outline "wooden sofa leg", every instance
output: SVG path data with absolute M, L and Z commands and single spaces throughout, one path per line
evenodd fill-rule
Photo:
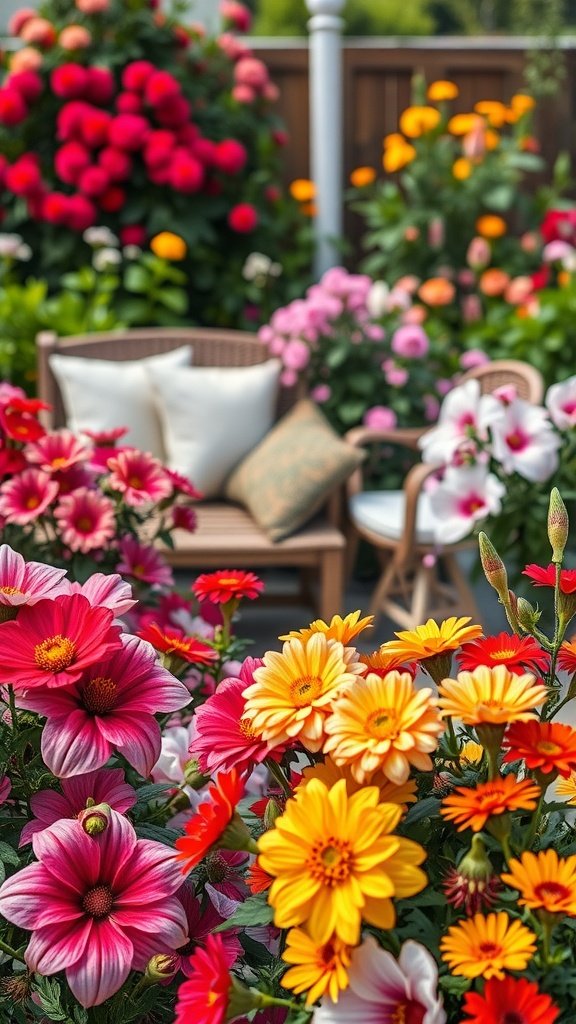
M 328 623 L 333 616 L 338 613 L 342 614 L 344 567 L 344 550 L 339 550 L 325 552 L 322 556 L 320 568 L 320 589 L 318 607 L 318 612 L 321 619 Z

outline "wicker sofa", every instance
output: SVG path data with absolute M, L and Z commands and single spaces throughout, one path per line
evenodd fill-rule
M 341 609 L 344 568 L 345 537 L 340 527 L 342 495 L 338 488 L 329 498 L 323 511 L 311 521 L 284 540 L 273 542 L 242 506 L 225 500 L 206 500 L 198 504 L 198 529 L 193 535 L 178 530 L 175 539 L 175 550 L 165 552 L 173 568 L 198 571 L 213 568 L 297 568 L 300 588 L 297 595 L 289 595 L 289 599 L 314 605 L 317 613 L 326 620 Z M 268 357 L 265 349 L 254 335 L 242 332 L 200 328 L 146 328 L 62 338 L 51 332 L 43 332 L 37 337 L 38 396 L 52 407 L 46 415 L 46 426 L 55 427 L 65 425 L 66 419 L 62 396 L 49 362 L 51 354 L 110 360 L 135 360 L 171 351 L 189 343 L 193 348 L 195 366 L 244 367 L 264 362 Z M 277 418 L 287 411 L 299 396 L 284 389 L 279 400 Z

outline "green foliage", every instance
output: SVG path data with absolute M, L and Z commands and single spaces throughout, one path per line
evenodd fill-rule
M 379 0 L 348 0 L 343 12 L 344 30 L 347 35 L 424 35 L 434 31 L 435 21 L 429 11 L 429 0 L 386 0 L 386 4 Z M 259 35 L 305 35 L 307 30 L 306 26 L 310 16 L 304 0 L 260 0 L 253 32 Z

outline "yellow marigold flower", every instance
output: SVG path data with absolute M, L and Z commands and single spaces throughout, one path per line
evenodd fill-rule
M 399 125 L 401 132 L 409 138 L 417 138 L 437 127 L 440 121 L 440 113 L 436 108 L 428 106 L 412 106 L 405 109 L 402 113 L 399 120 Z
M 478 115 L 473 113 L 464 113 L 455 115 L 448 121 L 447 129 L 451 134 L 459 136 L 468 134 L 477 128 L 479 123 Z
M 517 115 L 519 117 L 535 108 L 536 102 L 533 97 L 527 94 L 519 93 L 512 96 L 510 103 L 512 109 Z
M 314 633 L 306 640 L 292 639 L 285 642 L 281 653 L 272 651 L 264 654 L 263 665 L 254 671 L 254 683 L 243 692 L 246 699 L 244 720 L 248 721 L 256 735 L 281 744 L 297 738 L 310 751 L 319 751 L 325 739 L 324 720 L 331 711 L 331 703 L 342 688 L 357 679 L 341 643 L 328 639 L 324 633 Z
M 289 964 L 295 965 L 288 970 L 281 979 L 282 986 L 299 994 L 306 992 L 306 1004 L 311 1005 L 327 994 L 333 1002 L 337 1002 L 339 993 L 348 987 L 348 976 L 347 969 L 350 965 L 352 948 L 335 935 L 331 936 L 326 943 L 319 944 L 302 929 L 292 927 L 286 936 L 286 948 L 282 955 L 282 959 Z
M 563 796 L 568 797 L 567 803 L 570 805 L 576 806 L 576 772 L 573 771 L 568 778 L 558 778 L 556 785 L 555 792 L 557 796 Z
M 458 87 L 454 82 L 447 80 L 437 80 L 430 84 L 427 91 L 427 97 L 430 102 L 440 102 L 457 98 L 459 91 Z
M 187 252 L 187 246 L 185 241 L 178 235 L 168 231 L 164 231 L 154 236 L 150 242 L 150 248 L 154 254 L 160 258 L 172 261 L 179 261 L 185 259 Z
M 501 217 L 497 215 L 487 214 L 478 218 L 476 222 L 476 230 L 479 235 L 488 239 L 494 239 L 503 236 L 507 230 L 507 226 L 505 220 Z
M 325 730 L 328 735 L 323 751 L 330 754 L 337 765 L 349 765 L 353 777 L 360 783 L 368 782 L 376 770 L 381 770 L 386 777 L 397 786 L 407 782 L 412 765 L 419 770 L 432 770 L 433 763 L 429 755 L 438 746 L 438 736 L 444 730 L 436 709 L 436 702 L 429 688 L 416 689 L 411 675 L 393 670 L 383 677 L 373 674 L 358 679 L 353 688 L 341 694 L 325 724 Z
M 405 141 L 402 145 L 398 144 L 387 146 L 384 152 L 382 160 L 384 170 L 388 173 L 394 173 L 402 169 L 410 163 L 416 157 L 416 149 L 410 144 Z
M 472 767 L 477 766 L 481 763 L 484 753 L 484 749 L 482 745 L 472 740 L 468 740 L 460 750 L 459 759 L 460 764 L 464 767 L 470 766 Z
M 441 954 L 453 974 L 470 978 L 483 977 L 486 981 L 492 977 L 502 979 L 507 971 L 523 971 L 536 951 L 536 935 L 516 919 L 512 919 L 504 912 L 494 912 L 485 916 L 480 913 L 451 927 L 440 943 Z
M 324 761 L 305 767 L 302 773 L 302 780 L 296 789 L 296 793 L 313 778 L 319 779 L 329 788 L 341 779 L 345 779 L 347 792 L 350 797 L 362 789 L 363 785 L 354 778 L 348 766 L 337 766 L 329 755 Z M 409 803 L 415 803 L 417 799 L 416 790 L 416 780 L 410 779 L 400 785 L 396 785 L 388 780 L 381 771 L 377 771 L 372 777 L 369 785 L 378 787 L 379 793 L 379 802 L 396 804 L 402 807 L 404 813 Z
M 482 627 L 478 625 L 467 625 L 472 620 L 469 616 L 459 618 L 453 617 L 443 620 L 440 625 L 431 618 L 423 625 L 419 626 L 412 630 L 396 632 L 397 640 L 389 641 L 381 646 L 381 651 L 393 654 L 402 655 L 405 660 L 412 660 L 421 661 L 433 656 L 456 650 L 464 643 L 482 636 Z
M 376 171 L 373 167 L 367 166 L 362 166 L 353 170 L 350 175 L 350 181 L 353 187 L 362 188 L 370 185 L 376 180 Z
M 505 104 L 499 101 L 494 101 L 484 100 L 476 103 L 474 109 L 477 113 L 485 117 L 491 127 L 499 128 L 505 125 L 507 121 L 507 108 Z
M 289 186 L 290 193 L 294 199 L 299 202 L 306 203 L 311 202 L 316 196 L 316 186 L 310 179 L 294 179 Z
M 512 888 L 520 891 L 519 904 L 534 910 L 543 910 L 549 913 L 576 916 L 576 855 L 561 859 L 553 848 L 537 853 L 524 852 L 519 860 L 514 859 L 509 862 L 509 872 L 502 874 L 502 880 Z
M 473 165 L 471 161 L 464 157 L 456 159 L 452 166 L 452 175 L 458 180 L 466 180 L 471 176 L 473 169 Z
M 505 665 L 500 664 L 493 667 L 479 666 L 472 672 L 462 671 L 454 678 L 445 678 L 439 686 L 439 703 L 441 716 L 451 716 L 461 719 L 465 725 L 503 725 L 517 721 L 528 721 L 537 717 L 533 709 L 545 703 L 547 696 L 546 686 L 530 673 L 516 675 L 510 672 Z
M 444 818 L 454 822 L 459 832 L 469 828 L 476 832 L 481 831 L 491 817 L 515 810 L 534 811 L 541 796 L 540 788 L 530 780 L 519 780 L 512 774 L 479 784 L 476 788 L 458 787 L 442 801 L 441 813 Z
M 383 146 L 384 150 L 398 146 L 408 145 L 407 141 L 404 136 L 399 133 L 391 133 L 384 137 L 383 142 Z
M 346 944 L 353 946 L 359 942 L 362 920 L 377 927 L 388 929 L 394 927 L 396 914 L 391 897 L 402 898 L 419 893 L 427 883 L 426 875 L 419 867 L 426 855 L 422 847 L 412 841 L 390 834 L 400 821 L 401 808 L 390 804 L 378 804 L 378 788 L 366 787 L 352 796 L 347 795 L 345 779 L 328 789 L 319 779 L 312 779 L 298 794 L 297 798 L 288 800 L 284 813 L 275 820 L 275 827 L 258 839 L 260 867 L 274 878 L 267 899 L 274 910 L 274 922 L 280 929 L 305 924 L 310 935 L 319 944 L 326 943 L 334 934 Z
M 280 636 L 281 642 L 293 639 L 307 640 L 315 633 L 324 633 L 328 639 L 336 640 L 345 645 L 349 643 L 364 630 L 372 625 L 374 616 L 370 615 L 360 619 L 362 612 L 358 610 L 348 614 L 343 618 L 339 615 L 334 615 L 328 624 L 320 619 L 314 620 L 309 627 Z

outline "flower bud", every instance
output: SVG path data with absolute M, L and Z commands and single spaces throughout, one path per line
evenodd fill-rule
M 547 525 L 548 536 L 552 549 L 552 562 L 555 564 L 561 564 L 569 532 L 569 522 L 567 510 L 559 491 L 555 486 L 551 492 L 550 496 Z
M 283 813 L 280 805 L 274 798 L 270 798 L 266 805 L 263 818 L 264 825 L 266 829 L 271 829 L 274 825 L 277 818 Z
M 163 953 L 152 956 L 148 962 L 145 973 L 146 978 L 152 983 L 169 981 L 177 973 L 180 963 L 180 956 L 176 953 Z
M 197 759 L 190 759 L 185 766 L 185 780 L 188 785 L 195 790 L 201 790 L 210 780 L 210 776 L 203 773 L 200 769 L 199 764 Z
M 473 835 L 471 848 L 456 868 L 452 868 L 445 877 L 443 888 L 447 901 L 457 908 L 463 908 L 468 917 L 489 908 L 496 901 L 501 885 L 499 878 L 494 872 L 483 842 L 479 835 Z
M 78 818 L 84 830 L 88 835 L 95 836 L 104 832 L 110 823 L 110 817 L 111 809 L 109 805 L 105 803 L 101 803 L 86 808 L 78 814 Z
M 479 537 L 479 548 L 482 567 L 487 581 L 497 592 L 500 600 L 504 605 L 508 605 L 508 585 L 506 569 L 503 562 L 492 543 L 484 532 L 480 532 Z
M 516 604 L 516 613 L 519 625 L 527 633 L 533 633 L 541 616 L 541 612 L 535 609 L 527 599 L 519 597 Z

